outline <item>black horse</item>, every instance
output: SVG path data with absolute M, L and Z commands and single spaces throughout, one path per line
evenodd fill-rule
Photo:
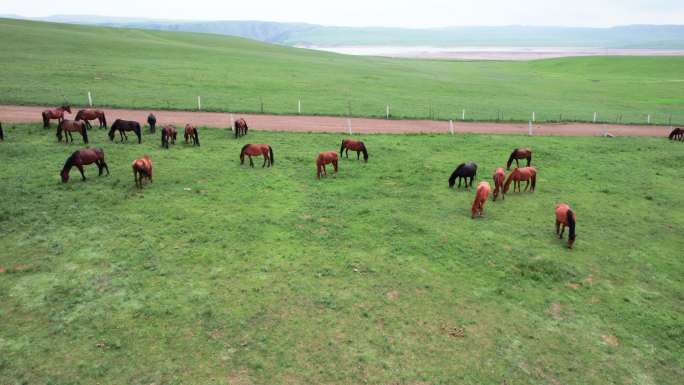
M 147 121 L 149 125 L 150 129 L 150 133 L 155 133 L 155 129 L 157 120 L 154 114 L 150 113 L 147 118 Z
M 684 140 L 684 129 L 680 128 L 676 128 L 670 133 L 669 138 L 671 140 Z
M 169 142 L 174 145 L 177 138 L 177 132 L 174 125 L 169 124 L 161 128 L 161 147 L 168 149 L 169 147 Z
M 473 181 L 476 176 L 478 166 L 474 163 L 466 163 L 460 164 L 452 174 L 449 180 L 449 187 L 451 188 L 455 186 L 456 178 L 460 178 L 459 179 L 458 187 L 460 188 L 462 179 L 465 179 L 465 187 L 472 187 Z M 470 183 L 468 183 L 468 178 L 470 178 Z
M 235 138 L 238 138 L 242 136 L 247 135 L 248 129 L 248 127 L 246 121 L 242 118 L 239 119 L 234 122 Z
M 137 135 L 139 145 L 141 142 L 141 127 L 139 123 L 135 121 L 130 121 L 118 119 L 111 125 L 110 130 L 108 135 L 111 141 L 114 141 L 115 131 L 118 130 L 121 138 L 121 142 L 127 141 L 129 141 L 125 131 L 133 131 Z

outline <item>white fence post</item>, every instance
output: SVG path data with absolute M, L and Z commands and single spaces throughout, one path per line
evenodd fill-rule
M 465 119 L 465 115 L 466 111 L 464 108 L 462 111 L 462 118 L 463 122 Z
M 88 91 L 88 96 L 89 106 L 92 107 L 93 105 L 92 100 L 91 93 L 92 92 Z
M 451 120 L 449 120 L 449 130 L 452 135 L 454 135 L 454 128 L 453 121 Z
M 349 135 L 352 135 L 352 132 L 351 119 L 348 118 L 347 120 L 348 132 Z
M 233 131 L 234 123 L 234 116 L 231 112 L 230 117 L 230 127 L 231 131 Z
M 386 119 L 390 120 L 389 119 L 390 111 L 389 103 L 386 107 Z
M 199 110 L 201 110 L 201 100 L 200 96 L 197 96 L 198 111 Z
M 301 99 L 298 99 L 298 114 L 302 115 L 301 114 Z
M 533 134 L 532 121 L 529 121 L 528 132 L 529 136 L 532 136 Z
M 597 120 L 597 114 L 598 116 L 597 112 L 594 112 L 593 121 L 595 124 Z
M 532 122 L 536 122 L 536 113 L 534 112 L 532 112 Z
M 651 122 L 651 116 L 652 115 L 648 114 L 647 122 L 650 126 Z

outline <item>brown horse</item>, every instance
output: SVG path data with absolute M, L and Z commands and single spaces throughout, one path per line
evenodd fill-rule
M 367 162 L 368 158 L 368 153 L 364 144 L 362 141 L 357 141 L 349 139 L 343 139 L 340 150 L 340 158 L 343 154 L 346 149 L 346 156 L 348 160 L 348 152 L 350 149 L 357 152 L 357 160 L 361 159 L 360 158 L 360 153 L 362 152 L 364 156 L 364 161 Z
M 141 128 L 140 124 L 136 121 L 132 121 L 117 119 L 111 126 L 108 134 L 110 141 L 114 141 L 116 131 L 118 131 L 120 135 L 120 142 L 122 143 L 128 140 L 127 136 L 126 131 L 133 131 L 136 135 L 138 139 L 138 143 L 141 144 Z
M 235 138 L 238 138 L 247 134 L 248 130 L 248 127 L 246 122 L 243 118 L 239 118 L 234 122 Z
M 493 194 L 493 201 L 497 201 L 496 200 L 499 194 L 499 192 L 501 192 L 502 200 L 505 199 L 505 195 L 503 194 L 504 182 L 506 175 L 505 177 L 505 172 L 503 168 L 497 168 L 494 174 L 493 175 L 493 179 L 495 184 L 495 188 Z
M 62 132 L 64 132 L 65 143 L 68 143 L 69 141 L 73 142 L 72 132 L 79 132 L 82 136 L 84 144 L 88 144 L 87 124 L 83 121 L 67 120 L 62 120 L 58 125 L 56 135 L 60 143 L 62 140 Z
M 676 128 L 670 133 L 669 138 L 671 140 L 677 140 L 681 141 L 684 140 L 684 129 L 680 128 Z
M 104 168 L 109 176 L 109 170 L 104 157 L 104 151 L 100 148 L 91 148 L 89 149 L 81 149 L 74 152 L 66 161 L 60 174 L 62 182 L 65 183 L 69 181 L 69 173 L 72 167 L 77 167 L 82 175 L 82 180 L 85 181 L 86 179 L 83 168 L 84 165 L 88 165 L 94 163 L 98 166 L 100 177 Z
M 471 212 L 471 216 L 474 220 L 477 214 L 481 217 L 484 216 L 484 205 L 488 198 L 491 190 L 490 184 L 486 181 L 483 181 L 478 184 L 475 199 L 472 205 Z
M 527 159 L 527 167 L 530 167 L 532 159 L 532 150 L 525 148 L 516 148 L 511 154 L 507 163 L 507 168 L 509 171 L 514 159 L 516 162 L 516 166 L 519 167 L 519 159 Z
M 194 127 L 189 124 L 186 124 L 184 131 L 185 131 L 184 136 L 186 145 L 187 144 L 188 144 L 189 139 L 191 140 L 193 145 L 195 145 L 200 146 L 197 128 Z
M 144 155 L 143 158 L 137 159 L 132 162 L 132 168 L 134 176 L 135 183 L 138 188 L 143 189 L 143 179 L 146 178 L 152 183 L 152 163 L 150 158 L 146 155 Z
M 105 115 L 103 111 L 96 109 L 80 109 L 77 113 L 74 120 L 78 121 L 82 120 L 85 121 L 89 129 L 92 128 L 89 121 L 98 119 L 99 123 L 99 128 L 107 128 L 107 125 Z
M 575 229 L 576 221 L 576 215 L 570 208 L 566 203 L 562 203 L 557 205 L 555 210 L 556 220 L 555 227 L 556 225 L 556 233 L 561 240 L 566 227 L 569 227 L 569 233 L 567 247 L 572 250 L 576 237 Z M 560 229 L 562 224 L 562 230 Z
M 71 114 L 71 110 L 69 105 L 64 105 L 57 108 L 53 109 L 44 110 L 42 113 L 42 117 L 44 126 L 44 128 L 49 128 L 50 120 L 57 119 L 60 123 L 64 118 L 64 113 L 65 111 Z
M 244 158 L 246 154 L 249 158 L 250 166 L 254 168 L 254 164 L 252 160 L 252 156 L 263 156 L 264 162 L 262 168 L 266 166 L 271 167 L 274 163 L 274 158 L 273 151 L 271 146 L 266 144 L 247 144 L 242 147 L 240 155 L 241 166 L 244 162 Z
M 169 140 L 174 145 L 177 137 L 177 132 L 175 126 L 171 124 L 168 125 L 163 126 L 161 130 L 161 144 L 163 148 L 169 148 Z
M 338 171 L 338 154 L 334 151 L 327 152 L 323 152 L 319 153 L 316 163 L 317 167 L 317 178 L 320 179 L 322 171 L 327 177 L 327 171 L 324 165 L 332 163 L 335 173 L 339 172 Z
M 504 194 L 508 192 L 510 184 L 513 180 L 514 184 L 514 193 L 517 187 L 518 191 L 522 192 L 521 187 L 521 181 L 527 182 L 526 184 L 525 191 L 527 191 L 531 183 L 531 192 L 534 192 L 536 185 L 536 178 L 537 172 L 535 168 L 531 167 L 527 167 L 523 168 L 517 168 L 512 171 L 509 175 L 506 181 L 503 192 Z

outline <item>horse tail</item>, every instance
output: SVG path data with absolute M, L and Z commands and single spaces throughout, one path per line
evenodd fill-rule
M 269 144 L 268 148 L 269 146 L 269 152 L 270 162 L 272 166 L 274 163 L 274 156 L 273 151 L 271 146 Z
M 343 139 L 341 144 L 340 153 L 340 157 L 342 157 L 345 145 L 346 140 Z
M 367 162 L 368 158 L 368 154 L 367 150 L 365 146 L 365 144 L 361 143 L 362 148 L 361 150 L 364 156 L 364 161 Z
M 139 123 L 137 122 L 135 122 L 135 132 L 138 138 L 138 141 L 140 145 L 141 143 L 141 127 Z
M 195 143 L 198 145 L 196 146 L 200 146 L 199 138 L 198 133 L 198 132 L 197 128 L 193 128 L 194 137 L 195 139 Z
M 566 215 L 566 219 L 568 224 L 569 230 L 569 239 L 571 240 L 575 238 L 575 229 L 576 221 L 575 223 L 574 212 L 570 209 L 568 209 Z
M 47 116 L 47 112 L 43 111 L 45 112 L 42 112 L 42 116 L 43 120 L 44 128 L 48 128 L 49 126 L 49 117 Z
M 322 170 L 322 162 L 319 160 L 317 160 L 317 178 L 320 179 L 320 177 Z
M 87 126 L 84 122 L 82 125 L 82 133 L 83 139 L 85 144 L 88 144 L 88 139 Z
M 101 121 L 105 129 L 106 127 L 107 129 L 107 124 L 106 117 L 104 113 L 105 112 L 102 112 L 101 117 Z
M 533 171 L 531 177 L 531 189 L 534 190 L 536 186 L 536 171 Z
M 507 169 L 510 169 L 511 166 L 515 156 L 518 150 L 517 147 L 511 154 L 507 162 Z
M 62 126 L 64 122 L 65 121 L 61 121 L 59 122 L 58 122 L 56 134 L 57 137 L 61 142 Z

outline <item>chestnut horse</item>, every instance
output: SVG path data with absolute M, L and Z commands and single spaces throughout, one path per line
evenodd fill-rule
M 340 158 L 343 154 L 346 149 L 346 156 L 348 160 L 348 152 L 350 149 L 357 152 L 357 160 L 361 159 L 360 158 L 360 153 L 362 152 L 364 156 L 364 161 L 367 162 L 368 158 L 368 153 L 364 144 L 362 141 L 357 141 L 349 139 L 343 139 L 340 150 Z
M 62 182 L 65 183 L 69 181 L 69 173 L 72 167 L 77 167 L 82 175 L 82 180 L 85 181 L 86 179 L 84 172 L 83 166 L 95 163 L 98 167 L 100 177 L 104 168 L 109 176 L 109 170 L 104 157 L 104 151 L 100 148 L 91 148 L 89 149 L 81 149 L 74 152 L 66 161 L 60 174 Z
M 316 163 L 317 167 L 317 178 L 320 179 L 322 171 L 327 177 L 327 171 L 324 165 L 332 163 L 334 168 L 334 172 L 337 173 L 338 171 L 338 154 L 334 151 L 327 152 L 322 152 L 318 155 Z
M 535 168 L 531 167 L 526 167 L 522 168 L 515 168 L 509 175 L 506 181 L 504 188 L 503 193 L 508 193 L 509 187 L 511 182 L 514 182 L 514 193 L 517 187 L 518 191 L 522 192 L 521 187 L 521 180 L 526 182 L 525 192 L 531 187 L 531 192 L 534 192 L 536 185 L 536 178 L 537 172 Z
M 247 144 L 242 147 L 241 151 L 240 156 L 241 165 L 244 164 L 244 158 L 246 154 L 249 158 L 250 166 L 254 168 L 254 164 L 252 160 L 252 156 L 263 156 L 264 160 L 262 167 L 268 166 L 269 167 L 274 164 L 274 158 L 273 151 L 271 146 L 267 144 Z
M 174 125 L 170 124 L 169 125 L 163 126 L 161 130 L 161 144 L 163 148 L 169 148 L 169 141 L 171 141 L 171 144 L 175 144 L 176 139 L 177 137 L 177 133 Z
M 69 141 L 73 142 L 72 132 L 79 132 L 82 136 L 84 144 L 88 144 L 87 126 L 84 121 L 62 120 L 58 125 L 56 135 L 59 142 L 63 141 L 62 140 L 62 132 L 64 132 L 65 143 L 68 143 Z
M 684 130 L 681 128 L 676 128 L 670 133 L 669 138 L 671 140 L 684 140 Z
M 471 216 L 474 220 L 477 214 L 481 217 L 484 216 L 484 205 L 488 198 L 491 190 L 490 184 L 486 181 L 483 181 L 478 184 L 475 199 L 472 205 L 471 212 Z
M 557 205 L 555 210 L 556 218 L 556 233 L 561 240 L 566 227 L 569 227 L 569 233 L 567 247 L 571 250 L 576 239 L 575 227 L 576 223 L 576 215 L 570 208 L 566 203 L 562 203 Z M 560 229 L 562 224 L 562 230 Z
M 74 120 L 78 121 L 82 120 L 85 121 L 89 129 L 92 128 L 89 121 L 97 119 L 99 122 L 99 128 L 107 128 L 107 125 L 105 115 L 103 111 L 96 109 L 80 109 L 77 113 Z
M 146 178 L 152 183 L 152 164 L 151 160 L 148 155 L 144 155 L 143 158 L 137 159 L 132 162 L 132 168 L 134 176 L 135 183 L 138 188 L 143 189 L 143 179 Z
M 130 121 L 118 119 L 111 125 L 110 130 L 108 135 L 111 141 L 114 141 L 115 132 L 119 130 L 120 138 L 120 142 L 123 143 L 125 137 L 125 141 L 129 141 L 126 132 L 127 131 L 133 131 L 137 135 L 139 145 L 141 142 L 141 127 L 139 123 L 135 121 Z
M 154 133 L 155 131 L 156 123 L 157 121 L 155 115 L 154 116 L 151 112 L 147 117 L 147 121 L 150 128 L 150 133 Z
M 495 184 L 495 188 L 493 194 L 493 202 L 497 199 L 499 192 L 501 192 L 502 200 L 504 200 L 505 196 L 503 192 L 505 177 L 505 172 L 503 168 L 497 168 L 493 175 L 493 179 Z
M 71 110 L 69 105 L 63 105 L 57 108 L 45 110 L 42 112 L 42 116 L 44 128 L 49 128 L 50 120 L 57 119 L 60 123 L 64 118 L 64 113 L 65 111 L 71 114 Z
M 511 154 L 507 163 L 507 168 L 509 171 L 514 159 L 516 162 L 516 166 L 519 167 L 519 159 L 527 159 L 527 167 L 530 167 L 532 159 L 532 150 L 525 148 L 516 148 Z
M 472 163 L 464 163 L 460 164 L 452 174 L 449 179 L 449 187 L 452 188 L 455 184 L 456 178 L 459 178 L 458 188 L 460 188 L 462 180 L 465 180 L 465 185 L 466 189 L 469 185 L 468 182 L 468 178 L 470 178 L 470 187 L 472 187 L 472 184 L 477 172 L 477 164 L 470 162 Z
M 248 127 L 246 122 L 243 118 L 239 118 L 234 122 L 235 138 L 238 138 L 247 134 L 248 130 Z
M 198 134 L 198 130 L 194 127 L 188 124 L 187 123 L 184 130 L 184 134 L 185 142 L 187 145 L 189 139 L 191 140 L 193 145 L 195 145 L 200 146 Z

